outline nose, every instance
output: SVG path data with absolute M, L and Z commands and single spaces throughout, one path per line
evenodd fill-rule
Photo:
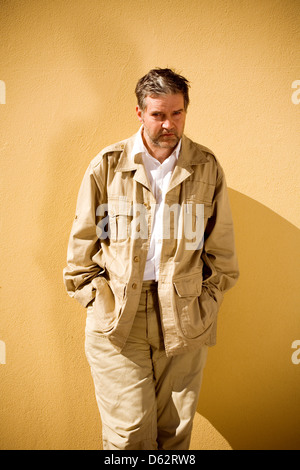
M 170 120 L 172 119 L 165 119 L 162 124 L 162 126 L 163 128 L 168 130 L 172 129 L 173 125 L 172 121 Z

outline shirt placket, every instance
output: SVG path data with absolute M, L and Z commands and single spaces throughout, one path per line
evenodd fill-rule
M 163 202 L 164 194 L 164 185 L 165 181 L 164 181 L 166 169 L 165 165 L 160 165 L 157 170 L 156 187 L 156 199 L 158 206 L 156 217 L 155 243 L 155 253 L 154 260 L 155 268 L 156 280 L 158 280 L 159 274 L 159 267 L 160 263 L 162 246 L 163 242 L 163 220 L 164 200 Z

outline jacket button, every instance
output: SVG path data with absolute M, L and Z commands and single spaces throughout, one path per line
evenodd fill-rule
M 134 262 L 138 262 L 139 260 L 139 256 L 134 256 Z
M 132 289 L 136 289 L 137 288 L 137 284 L 135 283 L 132 284 Z

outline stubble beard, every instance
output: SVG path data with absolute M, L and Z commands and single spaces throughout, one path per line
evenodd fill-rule
M 171 137 L 165 137 L 164 139 L 164 133 L 161 133 L 155 136 L 151 135 L 148 130 L 144 124 L 144 131 L 148 138 L 155 147 L 167 149 L 172 149 L 176 147 L 181 137 L 180 137 L 176 131 L 172 131 L 170 132 L 174 135 Z

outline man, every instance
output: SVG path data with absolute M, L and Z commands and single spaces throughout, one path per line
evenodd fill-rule
M 183 134 L 189 101 L 187 80 L 169 69 L 153 69 L 139 81 L 136 87 L 137 104 L 136 113 L 142 127 L 135 136 L 106 148 L 89 164 L 80 189 L 75 217 L 68 248 L 68 265 L 64 271 L 64 280 L 68 293 L 87 308 L 86 335 L 86 352 L 94 381 L 98 406 L 101 413 L 104 449 L 165 450 L 188 450 L 193 420 L 196 410 L 208 346 L 215 345 L 217 315 L 224 293 L 235 284 L 239 275 L 234 243 L 233 227 L 223 170 L 212 151 L 192 141 Z

